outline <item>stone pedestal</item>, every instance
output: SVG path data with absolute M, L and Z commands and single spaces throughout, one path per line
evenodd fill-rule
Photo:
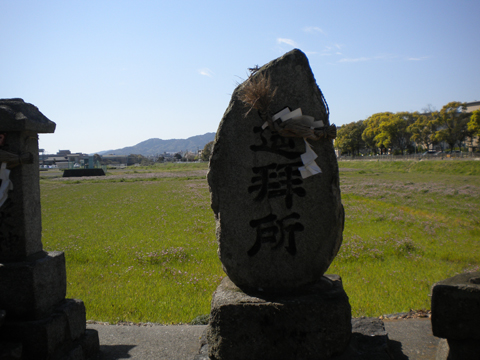
M 0 330 L 0 337 L 5 340 L 11 342 L 15 341 L 20 342 L 23 346 L 23 355 L 22 359 L 69 359 L 71 353 L 81 353 L 83 357 L 78 357 L 78 359 L 86 359 L 95 354 L 98 350 L 98 334 L 94 331 L 86 331 L 85 310 L 85 306 L 81 300 L 76 300 L 68 299 L 63 301 L 51 312 L 49 316 L 39 320 L 29 321 L 11 321 L 6 323 Z
M 446 339 L 442 344 L 437 359 L 461 360 L 479 359 L 480 349 L 480 272 L 462 274 L 439 282 L 433 285 L 431 302 L 432 314 L 431 320 L 433 334 L 438 337 Z
M 66 299 L 66 279 L 65 260 L 63 252 L 44 252 L 41 240 L 41 217 L 38 156 L 38 133 L 53 133 L 56 125 L 48 119 L 34 106 L 19 99 L 0 99 L 0 163 L 6 163 L 9 174 L 8 179 L 13 186 L 0 195 L 6 200 L 0 206 L 0 359 L 44 360 L 83 360 L 91 357 L 100 349 L 97 331 L 87 331 L 85 309 L 83 301 Z
M 227 359 L 232 360 L 267 360 L 290 359 L 314 360 L 327 359 L 346 350 L 351 334 L 351 310 L 346 293 L 344 292 L 340 277 L 335 275 L 326 275 L 317 283 L 293 294 L 288 295 L 246 294 L 231 282 L 229 278 L 224 279 L 213 296 L 211 314 L 207 338 L 209 349 L 208 355 L 211 360 Z

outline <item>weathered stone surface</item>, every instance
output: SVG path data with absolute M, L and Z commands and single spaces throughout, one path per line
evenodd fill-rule
M 34 106 L 19 99 L 0 99 L 0 131 L 3 140 L 0 146 L 1 151 L 15 156 L 28 155 L 32 162 L 13 167 L 9 162 L 8 166 L 11 170 L 9 178 L 14 188 L 8 192 L 8 199 L 0 208 L 0 262 L 20 261 L 42 250 L 41 235 L 41 220 L 40 197 L 38 162 L 38 133 L 52 133 L 55 129 L 55 124 L 48 119 Z
M 344 221 L 344 213 L 340 197 L 338 167 L 331 140 L 309 141 L 313 150 L 318 155 L 317 162 L 323 173 L 302 179 L 297 167 L 302 166 L 300 155 L 305 152 L 304 138 L 284 138 L 272 133 L 269 128 L 261 129 L 263 121 L 255 110 L 245 117 L 247 109 L 238 98 L 242 84 L 235 91 L 218 129 L 212 154 L 208 176 L 212 202 L 217 224 L 218 253 L 226 273 L 235 284 L 245 290 L 261 288 L 267 292 L 287 292 L 319 280 L 335 257 L 341 244 Z M 271 106 L 272 114 L 288 106 L 292 110 L 300 108 L 304 114 L 320 119 L 325 117 L 326 109 L 305 55 L 300 50 L 294 50 L 260 68 L 256 74 L 266 74 L 270 79 L 272 88 L 278 88 Z
M 99 347 L 97 332 L 86 332 L 85 306 L 81 300 L 65 300 L 66 288 L 65 258 L 62 252 L 42 252 L 41 231 L 41 219 L 38 158 L 38 133 L 50 133 L 55 131 L 55 124 L 49 120 L 33 105 L 27 104 L 20 99 L 2 99 L 0 103 L 0 155 L 10 171 L 8 178 L 13 185 L 13 189 L 8 189 L 6 201 L 0 206 L 0 310 L 0 359 L 84 360 L 98 351 Z M 5 352 L 1 352 L 7 345 L 11 347 Z
M 21 342 L 23 346 L 24 359 L 35 359 L 35 360 L 60 358 L 62 357 L 55 357 L 54 354 L 64 356 L 80 345 L 96 342 L 92 340 L 92 333 L 87 334 L 90 338 L 86 341 L 86 331 L 85 308 L 83 302 L 80 300 L 67 299 L 55 309 L 49 317 L 40 320 L 32 321 L 7 321 L 0 330 L 0 337 L 8 341 L 12 341 Z
M 346 351 L 340 355 L 333 357 L 332 360 L 365 360 L 369 359 L 382 360 L 391 360 L 392 358 L 388 346 L 388 335 L 385 329 L 383 321 L 377 318 L 360 318 L 356 319 L 352 319 L 352 334 L 349 345 Z
M 296 295 L 279 295 L 247 294 L 242 291 L 227 278 L 224 279 L 213 296 L 210 322 L 207 336 L 210 360 L 234 360 L 255 359 L 270 360 L 287 359 L 292 360 L 327 359 L 346 350 L 351 334 L 351 310 L 347 296 L 343 289 L 340 277 L 335 275 L 326 275 L 319 284 L 308 288 Z
M 0 341 L 0 360 L 21 360 L 22 358 L 22 344 L 18 343 L 8 343 Z
M 478 360 L 480 357 L 480 342 L 476 339 L 459 340 L 453 339 L 442 339 L 439 344 L 435 360 Z
M 383 323 L 384 322 L 377 318 L 361 318 L 359 319 L 352 319 L 352 330 L 353 338 L 357 344 L 356 347 L 360 353 L 366 349 L 376 348 L 380 351 L 386 351 L 388 347 L 388 335 L 386 331 Z
M 352 326 L 352 335 L 347 348 L 342 354 L 331 357 L 331 360 L 389 360 L 394 359 L 388 346 L 388 336 L 383 321 L 377 318 L 358 318 L 351 320 Z M 209 360 L 208 353 L 208 344 L 206 338 L 208 335 L 208 326 L 200 339 L 200 348 L 199 353 L 195 356 L 193 360 Z M 236 320 L 232 319 L 232 323 Z M 441 359 L 446 359 L 446 357 Z
M 66 292 L 66 274 L 64 252 L 42 252 L 28 258 L 24 262 L 4 263 L 0 263 L 0 308 L 5 309 L 9 319 L 27 320 L 40 319 L 49 315 L 52 310 L 65 298 Z
M 55 311 L 64 315 L 67 320 L 67 335 L 66 335 L 69 339 L 76 340 L 83 336 L 86 330 L 86 310 L 84 304 L 82 300 L 74 299 L 66 299 L 61 305 L 57 307 Z
M 1 327 L 4 321 L 6 314 L 7 313 L 3 310 L 0 310 L 0 327 Z
M 99 351 L 100 347 L 98 332 L 93 329 L 87 329 L 82 337 L 81 336 L 80 342 L 84 355 L 85 359 L 91 359 L 95 358 Z
M 34 163 L 17 166 L 11 169 L 9 178 L 13 185 L 13 190 L 9 191 L 7 200 L 0 208 L 0 262 L 22 261 L 28 256 L 36 253 L 42 250 L 41 235 L 41 214 L 38 159 L 38 136 L 36 132 L 30 131 L 6 132 L 4 144 L 0 149 L 14 154 L 31 153 Z M 3 133 L 1 119 L 0 124 L 0 133 Z
M 461 274 L 439 282 L 433 285 L 431 302 L 432 316 L 431 318 L 433 334 L 438 337 L 445 338 L 449 340 L 459 340 L 476 339 L 480 342 L 480 272 Z
M 35 133 L 53 133 L 55 130 L 56 124 L 43 115 L 36 106 L 25 102 L 21 99 L 16 98 L 14 99 L 0 99 L 0 133 L 5 131 L 10 132 L 31 131 Z

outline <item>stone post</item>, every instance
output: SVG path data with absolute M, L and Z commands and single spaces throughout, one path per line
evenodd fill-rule
M 98 351 L 98 333 L 86 329 L 85 307 L 81 300 L 65 299 L 66 291 L 66 281 L 65 258 L 62 251 L 44 252 L 41 239 L 41 217 L 38 150 L 38 133 L 53 133 L 56 125 L 42 114 L 36 107 L 19 99 L 0 99 L 0 162 L 4 168 L 1 173 L 2 183 L 0 214 L 0 311 L 4 314 L 0 328 L 0 348 L 13 348 L 10 358 L 16 358 L 21 351 L 21 359 L 86 359 Z

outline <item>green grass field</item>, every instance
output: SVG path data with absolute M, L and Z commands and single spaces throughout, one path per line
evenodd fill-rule
M 201 315 L 209 313 L 211 296 L 224 274 L 216 253 L 215 224 L 211 209 L 207 182 L 199 172 L 206 170 L 206 163 L 176 166 L 129 169 L 110 173 L 105 178 L 93 180 L 67 180 L 45 176 L 41 179 L 41 192 L 44 248 L 49 251 L 60 250 L 66 252 L 68 297 L 81 299 L 86 303 L 88 319 L 114 323 L 122 321 L 164 323 L 186 323 Z M 337 257 L 327 272 L 341 275 L 352 306 L 353 316 L 371 316 L 430 308 L 430 288 L 435 282 L 462 272 L 480 270 L 480 161 L 449 161 L 417 161 L 385 162 L 345 161 L 339 163 L 342 197 L 346 212 L 344 242 Z

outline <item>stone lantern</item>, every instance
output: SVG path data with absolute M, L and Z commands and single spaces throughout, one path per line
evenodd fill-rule
M 38 108 L 19 99 L 0 99 L 0 265 L 0 354 L 0 358 L 43 359 L 88 359 L 100 349 L 97 331 L 86 330 L 85 304 L 80 300 L 66 299 L 66 274 L 64 253 L 59 251 L 47 252 L 43 250 L 42 241 L 38 148 L 38 133 L 54 133 L 56 125 L 41 113 Z

